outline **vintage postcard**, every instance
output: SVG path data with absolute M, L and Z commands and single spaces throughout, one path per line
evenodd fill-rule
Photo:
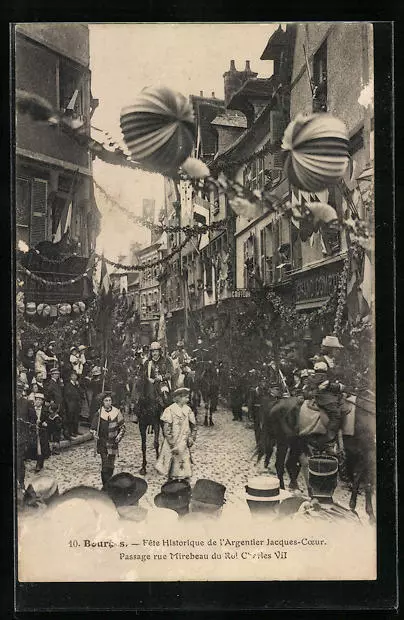
M 369 23 L 28 23 L 14 24 L 16 145 L 15 158 L 16 353 L 15 452 L 18 582 L 100 582 L 376 580 L 376 414 L 374 326 L 374 167 L 373 26 Z

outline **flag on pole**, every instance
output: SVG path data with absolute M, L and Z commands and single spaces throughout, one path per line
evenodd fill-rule
M 166 332 L 166 325 L 164 313 L 161 309 L 160 314 L 158 329 L 157 339 L 160 344 L 165 352 L 167 351 L 168 346 Z
M 100 283 L 99 297 L 98 304 L 98 318 L 97 322 L 99 331 L 102 337 L 104 364 L 106 359 L 106 353 L 108 349 L 108 344 L 111 328 L 111 319 L 113 303 L 112 288 L 110 279 L 104 257 L 102 257 Z

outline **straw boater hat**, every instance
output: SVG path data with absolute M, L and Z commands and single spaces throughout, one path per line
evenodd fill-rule
M 278 502 L 290 496 L 290 493 L 284 490 L 280 489 L 280 484 L 278 478 L 274 476 L 264 475 L 249 478 L 246 488 L 246 497 L 247 501 L 258 502 L 270 502 L 268 503 Z
M 58 367 L 55 367 L 50 370 L 50 374 L 56 374 L 56 373 L 60 374 L 60 371 Z
M 314 371 L 317 371 L 326 372 L 328 369 L 327 363 L 319 361 L 321 362 L 316 362 L 314 365 Z
M 79 351 L 83 351 L 87 349 L 88 347 L 84 345 L 80 345 L 78 348 Z
M 78 351 L 78 347 L 76 346 L 71 346 L 70 348 L 70 352 L 72 352 L 76 350 L 77 351 Z
M 336 348 L 340 348 L 340 349 L 344 348 L 342 344 L 341 344 L 336 336 L 331 335 L 327 335 L 322 341 L 322 346 L 325 347 Z
M 190 390 L 189 388 L 181 387 L 174 390 L 173 394 L 173 398 L 181 396 L 189 395 L 190 394 Z
M 45 397 L 43 393 L 41 393 L 37 392 L 36 394 L 35 392 L 35 399 L 39 398 L 43 400 L 45 400 Z

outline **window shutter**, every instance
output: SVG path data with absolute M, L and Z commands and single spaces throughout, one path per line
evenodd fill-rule
M 280 144 L 282 140 L 285 127 L 285 122 L 283 112 L 275 110 L 270 112 L 271 139 L 271 144 Z
M 39 243 L 47 239 L 47 188 L 48 184 L 46 180 L 40 179 L 33 179 L 32 186 L 31 218 L 30 244 L 33 248 Z

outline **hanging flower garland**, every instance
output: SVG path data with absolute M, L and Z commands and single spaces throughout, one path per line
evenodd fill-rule
M 160 259 L 154 261 L 145 265 L 126 265 L 109 259 L 104 257 L 105 262 L 111 266 L 117 269 L 128 271 L 145 271 L 156 266 L 167 264 L 169 260 L 179 253 L 186 246 L 191 237 L 186 235 L 184 240 L 168 254 L 164 257 Z M 102 256 L 97 254 L 98 258 L 102 258 Z
M 50 281 L 43 278 L 34 273 L 19 263 L 18 262 L 17 268 L 23 272 L 26 276 L 35 282 L 44 286 L 55 287 L 65 287 L 69 286 L 78 282 L 88 275 L 96 266 L 100 257 L 97 254 L 96 257 L 97 261 L 93 262 L 90 257 L 89 261 L 92 263 L 85 271 L 85 272 L 74 278 L 69 279 L 60 281 L 61 280 Z
M 334 324 L 334 328 L 333 333 L 338 336 L 342 329 L 342 321 L 344 308 L 346 303 L 347 291 L 347 285 L 350 269 L 353 252 L 350 248 L 345 259 L 342 272 L 338 283 L 338 300 Z
M 146 218 L 134 214 L 128 209 L 122 205 L 94 180 L 94 186 L 103 194 L 104 198 L 123 213 L 132 221 L 136 224 L 140 225 L 156 233 L 162 234 L 163 232 L 172 233 L 184 232 L 186 234 L 192 236 L 198 236 L 209 231 L 225 230 L 231 218 L 229 217 L 211 223 L 210 225 L 206 224 L 197 224 L 193 226 L 188 225 L 184 226 L 173 226 L 161 224 L 157 224 Z

